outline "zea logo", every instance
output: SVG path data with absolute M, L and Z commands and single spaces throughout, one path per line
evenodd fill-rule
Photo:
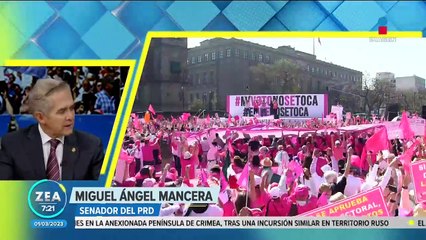
M 62 213 L 66 205 L 67 201 L 66 189 L 63 185 L 57 182 L 49 180 L 42 180 L 35 183 L 30 190 L 28 196 L 28 202 L 29 206 L 33 213 L 39 217 L 44 218 L 53 218 L 57 216 Z

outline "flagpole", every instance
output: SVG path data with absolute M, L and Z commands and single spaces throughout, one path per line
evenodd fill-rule
M 245 206 L 248 207 L 248 200 L 250 188 L 250 180 L 252 181 L 254 181 L 254 179 L 251 180 L 250 177 L 250 169 L 248 168 L 249 171 L 247 172 L 249 172 L 247 184 L 246 200 Z M 249 164 L 249 162 L 245 163 L 248 164 Z

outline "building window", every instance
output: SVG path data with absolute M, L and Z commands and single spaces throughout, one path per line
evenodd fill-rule
M 307 69 L 307 71 L 310 71 L 310 66 L 308 64 Z
M 199 74 L 196 74 L 195 78 L 193 80 L 193 84 L 195 85 L 199 78 Z
M 203 75 L 203 79 L 204 83 L 208 83 L 208 77 L 207 72 L 204 72 Z
M 214 71 L 210 71 L 210 77 L 209 78 L 210 82 L 214 82 Z
M 251 60 L 256 60 L 256 55 L 253 51 L 251 54 Z
M 181 66 L 180 62 L 174 61 L 170 61 L 170 73 L 174 74 L 178 74 L 181 73 Z
M 216 52 L 212 52 L 211 55 L 211 59 L 212 61 L 216 60 Z
M 207 52 L 205 55 L 204 53 L 204 58 L 206 62 L 209 61 L 209 55 Z
M 194 99 L 194 97 L 192 93 L 190 95 L 190 102 L 193 103 Z
M 258 59 L 261 63 L 263 60 L 263 54 L 259 54 L 258 57 Z
M 200 99 L 199 93 L 196 93 L 196 98 L 199 99 Z
M 224 53 L 223 50 L 220 50 L 219 53 L 219 58 L 223 58 L 224 57 Z
M 201 85 L 201 75 L 199 75 L 198 82 L 199 85 Z
M 191 63 L 194 64 L 195 64 L 195 57 L 192 57 L 191 59 Z
M 235 56 L 238 57 L 240 56 L 240 49 L 235 49 Z
M 226 57 L 231 57 L 231 49 L 227 49 L 226 52 Z
M 187 66 L 190 62 L 190 59 L 188 57 L 187 62 Z
M 198 56 L 198 63 L 201 63 L 202 59 L 202 56 Z
M 265 57 L 265 62 L 268 63 L 270 62 L 270 57 L 271 56 L 267 55 Z
M 316 72 L 315 71 L 315 67 L 312 67 L 311 70 L 312 73 Z
M 248 51 L 244 51 L 243 58 L 246 59 L 248 58 Z
M 335 72 L 333 72 L 333 77 L 336 77 L 337 73 Z

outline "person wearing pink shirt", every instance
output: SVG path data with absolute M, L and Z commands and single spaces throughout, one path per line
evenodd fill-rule
M 181 158 L 182 159 L 181 162 L 182 166 L 181 171 L 181 175 L 184 176 L 187 166 L 190 166 L 190 170 L 189 177 L 190 179 L 194 179 L 195 177 L 195 169 L 193 165 L 192 166 L 192 162 L 191 158 L 193 157 L 193 154 L 189 151 L 185 151 L 187 152 L 184 152 Z
M 255 115 L 257 115 L 259 112 L 259 108 L 260 104 L 259 104 L 258 100 L 255 100 L 253 104 L 254 114 Z
M 301 149 L 297 154 L 298 160 L 299 158 L 299 162 L 303 164 L 306 156 L 308 155 L 307 153 L 308 149 L 307 149 L 306 145 L 303 145 Z

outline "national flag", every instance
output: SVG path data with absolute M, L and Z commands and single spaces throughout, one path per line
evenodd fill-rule
M 152 105 L 150 104 L 148 108 L 148 111 L 155 115 L 156 113 Z
M 222 170 L 220 173 L 220 177 L 221 191 L 223 191 L 227 189 L 228 185 L 228 183 L 223 171 L 223 167 Z
M 234 156 L 235 152 L 231 142 L 231 140 L 229 140 L 228 143 L 228 149 L 232 156 Z
M 231 161 L 230 152 L 228 151 L 225 158 L 224 163 L 222 167 L 222 171 L 223 175 L 224 176 L 226 180 L 228 180 L 227 177 L 228 172 L 227 174 L 227 172 L 229 167 L 231 163 Z

